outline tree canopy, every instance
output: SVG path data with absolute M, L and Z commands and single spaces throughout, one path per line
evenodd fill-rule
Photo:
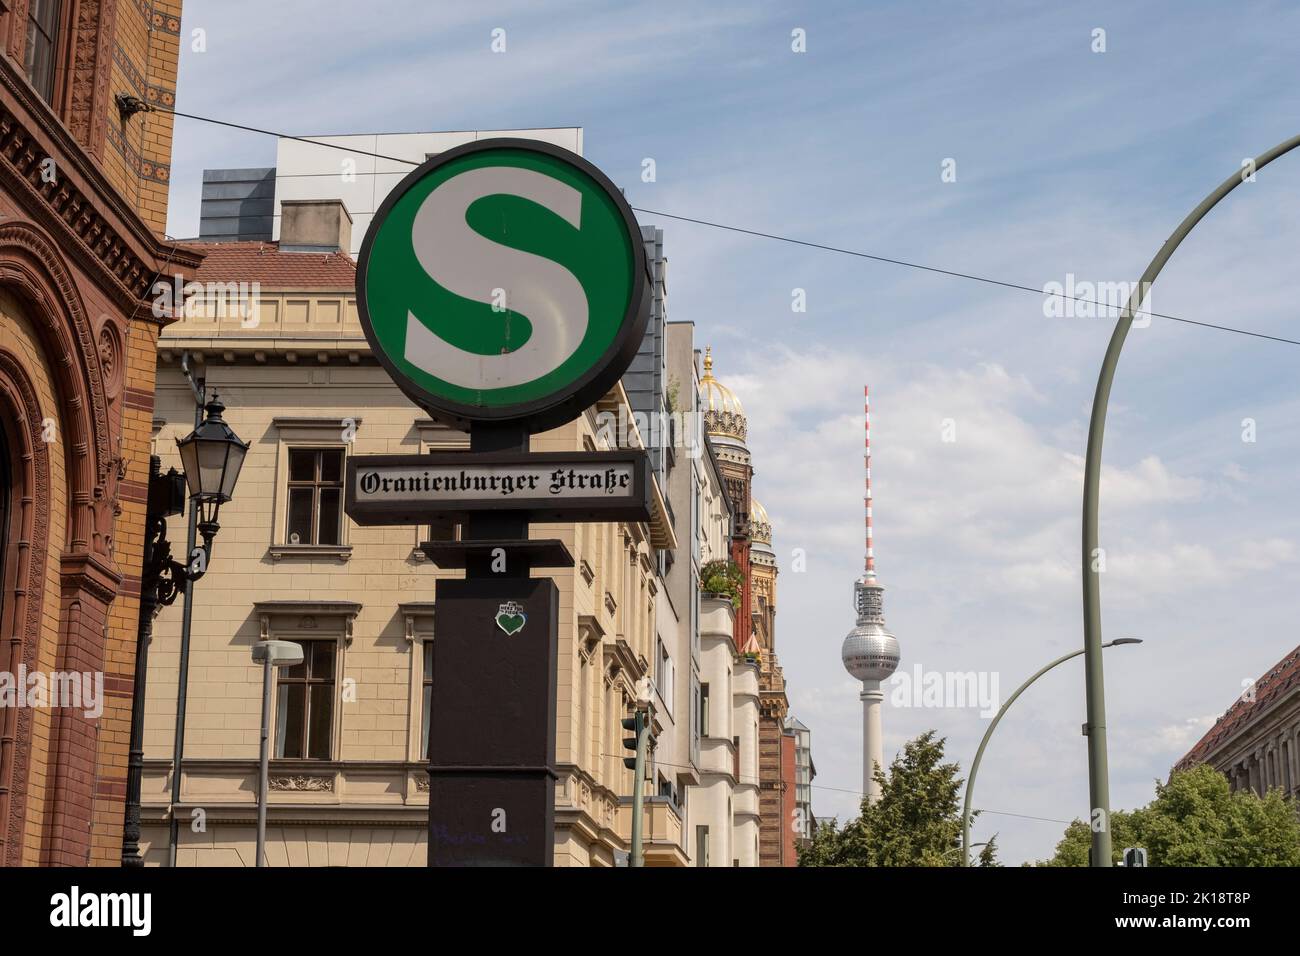
M 876 767 L 875 778 L 881 788 L 881 799 L 870 805 L 864 797 L 859 816 L 840 827 L 835 820 L 819 823 L 812 839 L 799 850 L 800 866 L 961 866 L 961 832 L 960 793 L 964 780 L 958 776 L 958 764 L 943 762 L 945 738 L 937 738 L 934 730 L 908 742 L 886 772 Z M 997 866 L 994 840 L 978 853 L 979 866 Z
M 1113 811 L 1110 817 L 1114 864 L 1119 862 L 1125 847 L 1144 847 L 1148 852 L 1148 866 L 1300 866 L 1300 823 L 1294 802 L 1283 797 L 1281 790 L 1272 790 L 1263 798 L 1248 790 L 1233 793 L 1225 776 L 1206 764 L 1173 774 L 1167 784 L 1156 783 L 1156 798 L 1147 806 L 1130 812 Z M 1038 864 L 1046 866 L 1087 866 L 1091 835 L 1089 825 L 1077 819 L 1069 825 L 1052 858 Z

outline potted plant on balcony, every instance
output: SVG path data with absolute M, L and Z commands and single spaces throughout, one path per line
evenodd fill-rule
M 743 581 L 741 572 L 737 564 L 730 560 L 715 560 L 706 563 L 701 569 L 700 590 L 706 595 L 729 599 L 734 610 L 739 610 Z

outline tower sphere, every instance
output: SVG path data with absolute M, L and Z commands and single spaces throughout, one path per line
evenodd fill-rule
M 900 651 L 897 639 L 881 623 L 866 622 L 857 624 L 848 634 L 842 643 L 841 656 L 846 670 L 855 678 L 864 682 L 885 680 L 895 672 L 900 660 Z

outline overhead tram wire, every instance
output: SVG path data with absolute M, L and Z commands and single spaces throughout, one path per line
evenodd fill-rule
M 1119 314 L 1126 307 L 1081 296 L 1073 296 L 971 273 L 956 271 L 900 259 L 740 227 L 703 219 L 632 206 L 632 210 L 644 214 L 799 246 L 976 282 L 1029 293 L 1039 296 L 1049 295 L 1066 300 L 1099 307 Z M 213 125 L 300 142 L 312 145 L 404 164 L 414 167 L 422 162 L 321 141 L 317 138 L 298 136 L 155 106 L 154 111 Z M 1198 327 L 1233 333 L 1287 345 L 1300 346 L 1299 340 L 1157 312 L 1139 311 L 1138 315 L 1160 318 Z

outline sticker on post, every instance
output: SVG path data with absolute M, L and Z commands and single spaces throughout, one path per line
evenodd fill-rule
M 518 633 L 524 628 L 527 618 L 522 605 L 512 600 L 501 604 L 495 618 L 496 623 L 507 636 L 512 636 Z

